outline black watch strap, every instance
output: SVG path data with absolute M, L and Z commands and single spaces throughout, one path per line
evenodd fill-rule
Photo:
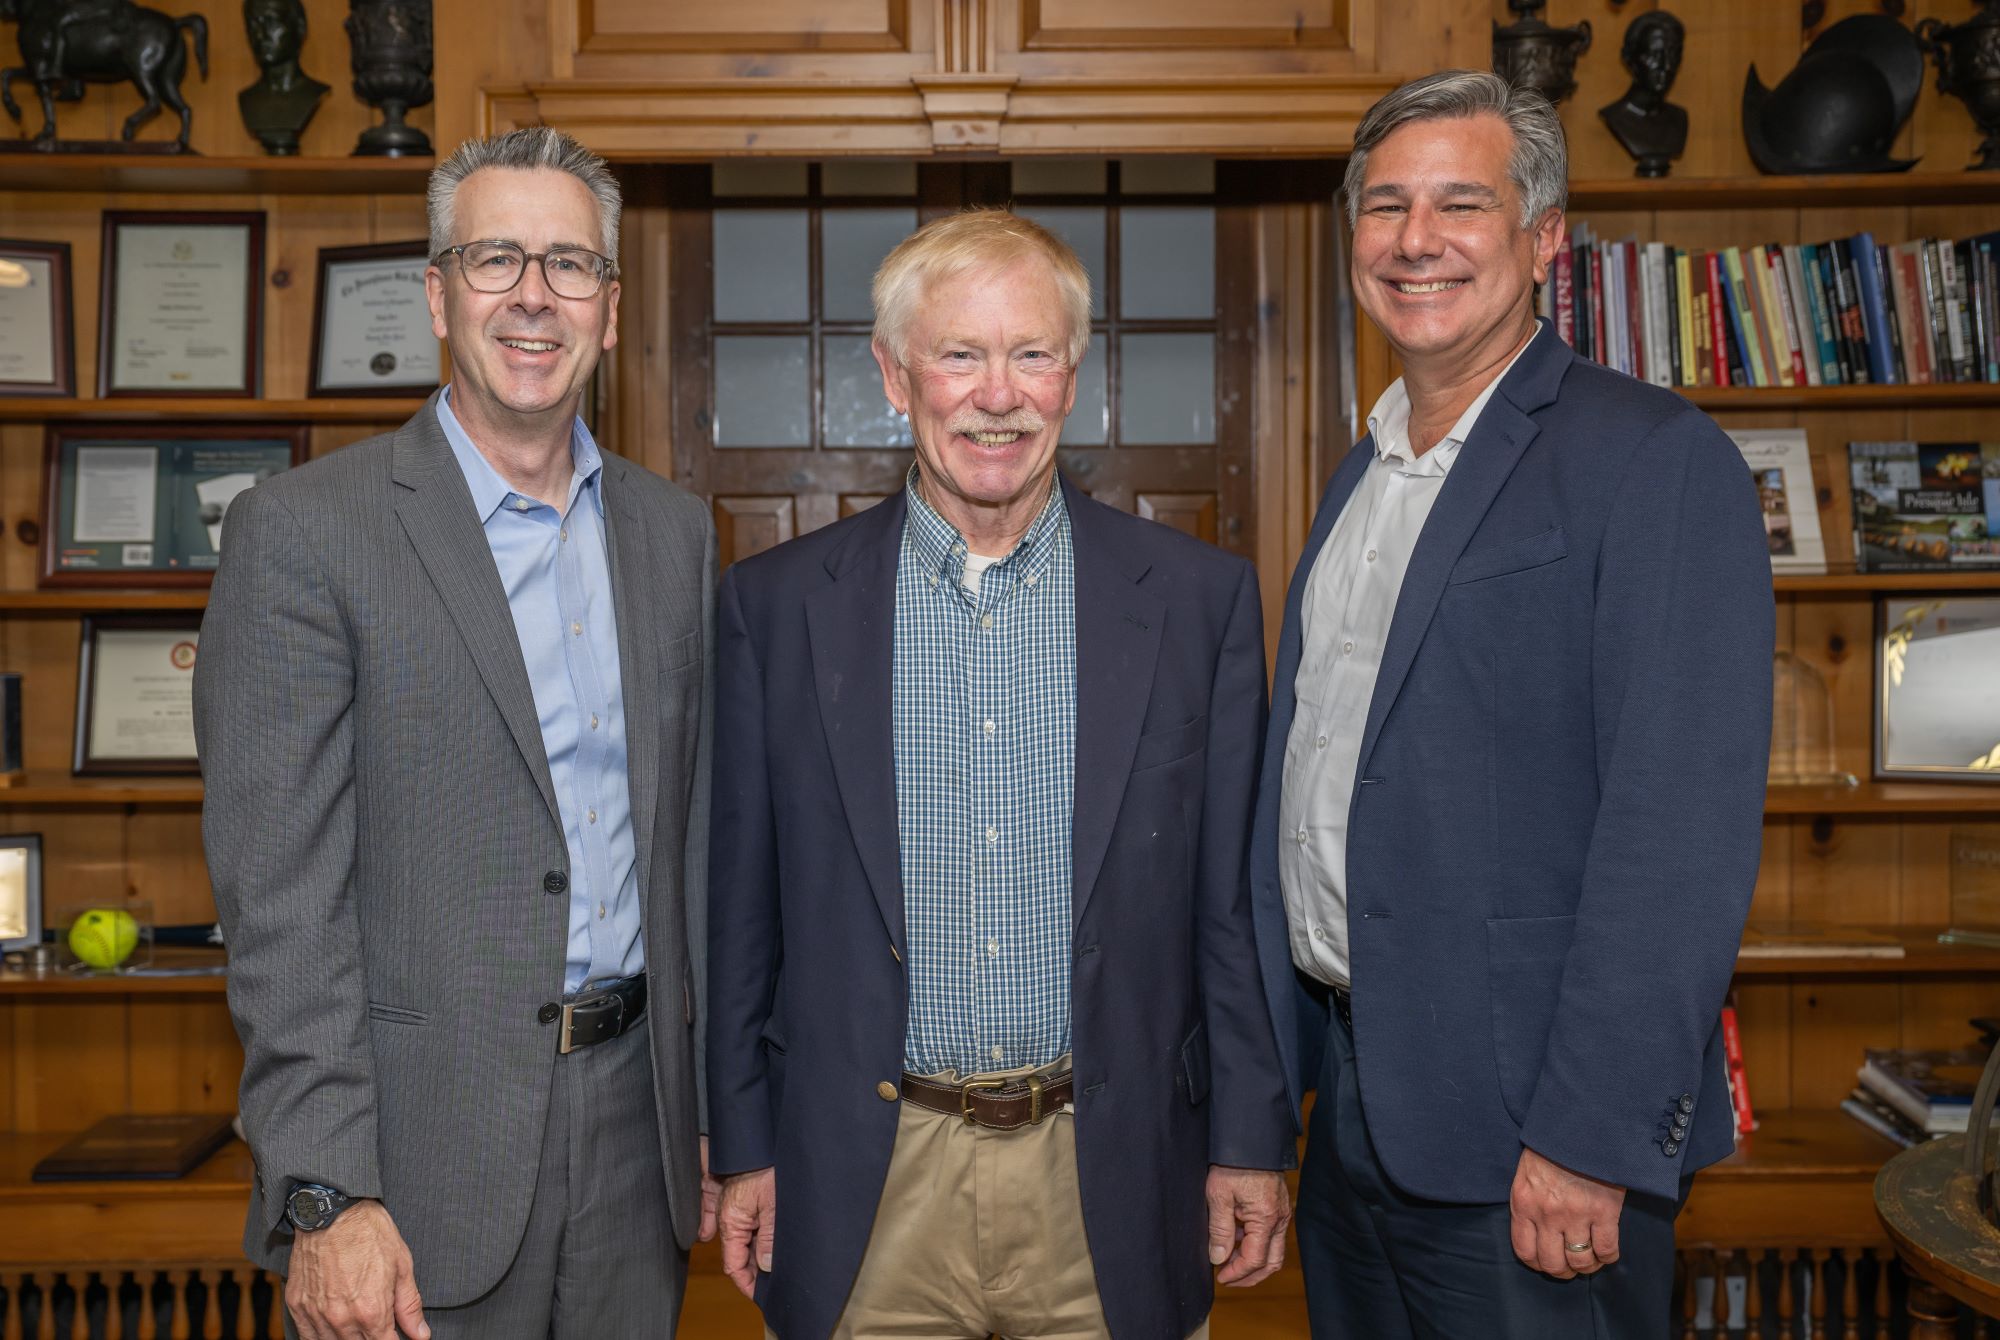
M 333 1188 L 314 1183 L 295 1183 L 286 1200 L 286 1217 L 296 1231 L 312 1232 L 326 1228 L 347 1208 L 353 1204 L 353 1199 Z

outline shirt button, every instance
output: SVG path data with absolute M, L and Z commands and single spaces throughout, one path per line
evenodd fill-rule
M 1351 655 L 1354 649 L 1354 645 L 1352 641 L 1347 641 L 1342 644 L 1342 651 L 1343 655 Z
M 1313 938 L 1322 942 L 1326 941 L 1326 934 L 1324 928 L 1320 926 L 1314 926 L 1312 930 Z
M 607 912 L 606 905 L 600 901 L 597 910 L 597 916 L 600 920 L 605 919 Z
M 990 630 L 993 625 L 993 618 L 990 614 L 982 615 L 980 621 L 982 629 Z
M 895 1102 L 899 1095 L 898 1087 L 892 1082 L 885 1080 L 878 1083 L 876 1090 L 879 1097 L 885 1101 Z
M 996 1045 L 992 1049 L 990 1054 L 993 1060 L 997 1062 L 1003 1060 L 1004 1056 L 1004 1052 L 1001 1046 Z
M 1030 573 L 1025 576 L 1025 581 L 1028 586 L 1032 587 L 1037 585 L 1039 573 Z
M 997 827 L 989 826 L 985 830 L 985 836 L 990 845 L 997 842 L 998 834 Z
M 522 512 L 529 510 L 530 504 L 527 499 L 517 497 L 513 503 L 515 510 Z
M 1295 840 L 1297 844 L 1302 846 L 1306 844 L 1308 840 L 1308 835 L 1306 830 L 1300 828 L 1295 835 Z
M 994 735 L 996 730 L 996 725 L 993 720 L 989 719 L 983 723 L 982 728 L 985 734 L 990 737 Z
M 573 635 L 580 636 L 583 630 L 580 621 L 572 621 L 571 628 Z
M 1365 557 L 1368 562 L 1374 562 L 1377 558 L 1377 551 L 1371 548 L 1366 553 Z
M 589 720 L 589 725 L 591 730 L 597 730 L 599 723 L 599 716 L 595 713 L 591 713 Z
M 988 941 L 986 946 L 989 956 L 997 956 L 999 952 L 1000 946 L 999 941 L 995 938 Z
M 594 808 L 587 810 L 587 819 L 590 824 L 595 824 L 597 821 L 597 813 Z
M 1325 735 L 1319 735 L 1316 740 L 1316 748 L 1324 750 L 1328 745 L 1329 741 Z
M 932 575 L 929 579 L 929 585 L 934 588 L 938 586 L 939 582 L 938 576 Z

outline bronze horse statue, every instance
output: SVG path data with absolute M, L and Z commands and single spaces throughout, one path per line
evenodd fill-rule
M 85 82 L 133 82 L 146 102 L 123 123 L 121 140 L 131 142 L 138 128 L 159 114 L 163 103 L 179 114 L 178 151 L 187 152 L 192 115 L 179 89 L 188 65 L 182 32 L 190 33 L 202 78 L 207 78 L 207 24 L 198 13 L 176 18 L 126 0 L 0 0 L 0 19 L 19 22 L 18 41 L 24 64 L 0 71 L 0 104 L 17 123 L 23 116 L 11 92 L 16 76 L 32 81 L 39 94 L 44 121 L 35 143 L 42 148 L 55 144 L 55 101 L 81 101 Z

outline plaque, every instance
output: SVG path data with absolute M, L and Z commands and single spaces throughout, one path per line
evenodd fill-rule
M 440 344 L 433 330 L 424 276 L 429 261 L 426 241 L 320 250 L 309 393 L 313 397 L 428 394 L 438 386 L 441 368 Z
M 41 840 L 38 834 L 0 836 L 0 952 L 32 949 L 42 942 L 42 899 Z
M 200 613 L 86 616 L 82 628 L 73 770 L 78 775 L 198 774 L 193 717 L 193 679 L 200 629 Z
M 1990 932 L 2000 931 L 2000 824 L 1970 824 L 1954 827 L 1950 834 L 1949 862 L 1950 924 L 1954 929 L 1965 928 L 1981 929 Z
M 306 459 L 306 427 L 298 424 L 168 424 L 53 422 L 47 428 L 41 586 L 171 587 L 208 585 L 219 562 L 227 509 L 239 492 Z
M 75 392 L 73 352 L 73 322 L 70 247 L 65 243 L 0 240 L 0 396 L 73 396 Z
M 102 397 L 145 396 L 255 397 L 259 391 L 259 344 L 264 232 L 263 213 L 107 211 L 104 216 L 97 390 Z
M 1914 595 L 1878 598 L 1876 643 L 1875 774 L 1876 778 L 2000 782 L 2000 678 L 1992 668 L 2000 662 L 2000 596 Z

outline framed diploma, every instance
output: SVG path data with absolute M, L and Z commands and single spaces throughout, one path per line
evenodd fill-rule
M 199 637 L 200 613 L 85 616 L 82 626 L 73 770 L 78 775 L 187 774 L 198 773 L 193 718 L 193 676 Z
M 1963 780 L 2000 783 L 2000 673 L 2000 596 L 1948 595 L 1879 597 L 1876 612 L 1875 776 L 1879 779 Z
M 104 212 L 97 391 L 101 397 L 149 396 L 255 397 L 259 391 L 261 293 L 265 222 L 263 212 Z
M 424 278 L 428 262 L 428 241 L 320 250 L 308 394 L 315 397 L 428 394 L 438 386 L 441 368 L 440 344 L 433 332 Z
M 228 506 L 241 491 L 306 459 L 307 431 L 303 424 L 171 424 L 52 422 L 47 427 L 40 583 L 44 587 L 83 586 L 156 587 L 208 585 L 219 562 Z
M 75 392 L 73 353 L 73 322 L 70 250 L 68 243 L 0 240 L 0 396 L 73 396 Z

